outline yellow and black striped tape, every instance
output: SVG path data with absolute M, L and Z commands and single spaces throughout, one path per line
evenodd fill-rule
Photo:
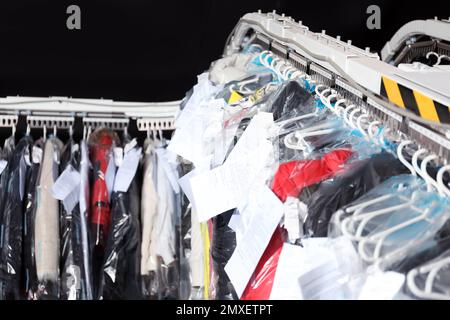
M 443 123 L 450 124 L 450 107 L 442 104 L 426 96 L 419 92 L 406 87 L 386 77 L 382 76 L 381 90 L 380 94 L 399 107 L 409 110 L 423 118 L 429 120 L 439 123 Z

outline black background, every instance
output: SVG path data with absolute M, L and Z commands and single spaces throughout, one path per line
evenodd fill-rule
M 107 98 L 125 101 L 160 101 L 180 99 L 196 81 L 196 76 L 209 67 L 210 62 L 220 57 L 227 36 L 242 15 L 261 9 L 265 12 L 275 9 L 304 22 L 311 30 L 319 32 L 325 28 L 330 35 L 341 35 L 344 40 L 352 39 L 354 44 L 363 48 L 368 46 L 378 52 L 399 27 L 411 20 L 437 17 L 449 19 L 450 13 L 450 2 L 430 0 L 418 3 L 402 0 L 398 1 L 288 0 L 187 0 L 181 1 L 165 0 L 161 1 L 143 0 L 28 0 L 0 0 L 0 96 L 14 95 L 29 96 L 69 96 L 81 98 Z M 374 31 L 366 28 L 366 9 L 371 4 L 380 5 L 382 12 L 382 29 Z M 81 30 L 70 31 L 66 27 L 66 8 L 73 3 L 81 7 Z

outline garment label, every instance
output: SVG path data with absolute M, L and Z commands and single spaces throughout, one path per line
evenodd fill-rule
M 385 272 L 379 271 L 375 273 L 368 276 L 359 296 L 358 300 L 393 300 L 397 294 L 401 289 L 405 281 L 405 275 L 395 272 Z
M 283 215 L 283 204 L 269 188 L 267 187 L 261 189 L 262 191 L 257 198 L 257 202 L 247 208 L 240 214 L 252 216 L 252 219 L 244 235 L 238 244 L 230 259 L 225 267 L 226 272 L 235 289 L 238 296 L 241 297 L 258 263 Z M 256 210 L 250 213 L 249 210 Z
M 122 163 L 117 172 L 116 176 L 114 180 L 114 191 L 123 192 L 127 192 L 136 173 L 140 158 L 142 150 L 142 148 L 133 148 L 127 152 L 124 156 Z
M 6 160 L 0 160 L 0 175 L 2 174 L 6 167 L 7 167 L 8 163 Z
M 67 212 L 71 212 L 76 205 L 79 201 L 79 188 L 81 180 L 81 177 L 78 171 L 74 169 L 70 164 L 62 173 L 55 182 L 51 190 L 51 192 L 54 198 L 62 201 L 64 207 Z

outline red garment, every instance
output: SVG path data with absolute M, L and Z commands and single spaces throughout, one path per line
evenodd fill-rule
M 352 151 L 348 149 L 338 149 L 326 155 L 322 159 L 312 160 L 294 161 L 280 165 L 274 179 L 272 190 L 283 202 L 289 197 L 298 197 L 302 190 L 306 187 L 320 182 L 333 176 L 352 155 Z M 283 229 L 278 227 L 274 233 L 251 278 L 240 300 L 269 300 L 277 267 L 284 241 L 283 233 Z
M 278 227 L 275 231 L 251 278 L 250 279 L 248 284 L 241 297 L 241 300 L 269 300 L 275 276 L 276 269 L 283 246 L 285 236 L 282 228 Z
M 105 130 L 93 133 L 96 144 L 91 145 L 90 150 L 91 162 L 94 168 L 94 181 L 92 189 L 91 206 L 90 214 L 91 213 L 90 221 L 93 227 L 95 239 L 94 240 L 96 245 L 104 245 L 107 238 L 107 234 L 109 230 L 110 220 L 110 211 L 108 190 L 105 179 L 107 169 L 111 150 L 113 142 L 113 139 L 109 131 Z
M 330 177 L 349 159 L 352 154 L 352 151 L 348 149 L 340 149 L 330 152 L 321 159 L 311 160 L 294 161 L 286 163 L 280 165 L 274 179 L 272 187 L 273 192 L 284 202 L 289 197 L 298 197 L 303 188 L 317 183 Z

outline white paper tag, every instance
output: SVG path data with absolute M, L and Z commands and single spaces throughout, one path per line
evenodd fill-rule
M 266 139 L 265 129 L 269 123 L 273 123 L 273 115 L 268 113 L 260 113 L 254 117 L 241 138 L 223 165 L 209 171 L 196 176 L 191 179 L 192 192 L 194 197 L 198 212 L 200 222 L 203 222 L 219 214 L 231 209 L 236 208 L 244 201 L 250 188 L 267 164 L 273 152 L 273 147 L 271 142 Z
M 116 167 L 120 167 L 122 164 L 124 155 L 124 151 L 123 148 L 119 147 L 115 147 L 114 149 L 113 147 L 113 152 L 115 165 Z
M 288 197 L 284 204 L 284 226 L 288 233 L 289 241 L 294 242 L 304 236 L 302 230 L 301 226 L 300 215 L 300 201 L 296 198 Z
M 108 192 L 108 196 L 109 200 L 111 198 L 111 194 L 113 190 L 116 173 L 117 166 L 116 166 L 114 158 L 114 154 L 110 154 L 107 170 L 106 171 L 104 177 Z
M 358 299 L 361 300 L 393 300 L 402 287 L 405 281 L 405 275 L 395 272 L 379 272 L 369 275 L 362 289 Z
M 0 175 L 2 174 L 6 167 L 7 167 L 8 163 L 7 161 L 2 159 L 1 161 L 0 159 Z
M 19 188 L 20 198 L 22 201 L 24 196 L 25 190 L 25 183 L 27 166 L 27 162 L 26 160 L 27 156 L 26 154 L 22 156 L 20 160 L 19 175 Z
M 135 138 L 133 138 L 130 142 L 125 145 L 123 152 L 125 154 L 127 153 L 132 149 L 137 146 L 137 139 Z
M 36 146 L 33 146 L 32 151 L 32 162 L 35 164 L 40 164 L 42 160 L 42 158 L 43 152 L 41 148 Z
M 141 154 L 142 148 L 133 148 L 127 152 L 124 156 L 122 163 L 117 172 L 114 183 L 114 191 L 127 192 L 130 185 L 136 173 L 140 158 Z
M 242 238 L 239 242 L 233 254 L 225 267 L 226 272 L 235 289 L 238 296 L 241 297 L 255 269 L 283 215 L 283 204 L 269 188 L 261 188 L 257 201 L 241 213 L 243 215 L 248 215 L 252 216 L 252 220 Z M 255 212 L 247 212 L 250 208 Z
M 54 198 L 62 201 L 66 211 L 70 213 L 79 201 L 79 186 L 81 181 L 81 177 L 78 171 L 74 169 L 70 164 L 62 173 L 55 182 L 51 190 L 51 192 Z
M 270 297 L 271 300 L 303 300 L 303 298 L 299 283 L 294 279 L 298 279 L 302 274 L 305 257 L 305 251 L 302 247 L 286 243 L 283 246 L 279 259 L 271 292 Z

